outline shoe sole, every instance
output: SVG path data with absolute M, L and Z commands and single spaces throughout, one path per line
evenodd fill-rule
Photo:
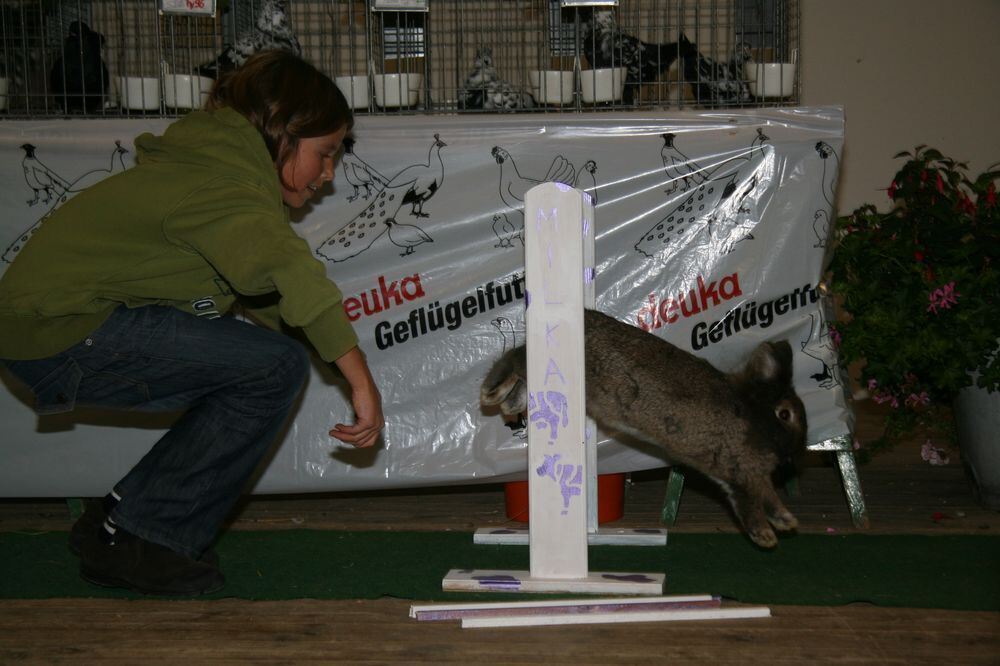
M 81 568 L 80 575 L 82 579 L 92 584 L 107 588 L 125 589 L 147 595 L 166 596 L 200 596 L 214 593 L 222 589 L 225 584 L 224 580 L 213 583 L 201 589 L 195 590 L 182 590 L 137 586 L 132 582 L 124 579 L 99 575 Z

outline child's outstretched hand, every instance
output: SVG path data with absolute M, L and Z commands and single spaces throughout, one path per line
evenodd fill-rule
M 329 435 L 345 443 L 361 448 L 369 447 L 375 444 L 384 425 L 384 420 L 380 394 L 375 384 L 363 355 L 358 347 L 354 347 L 335 362 L 350 384 L 352 393 L 351 400 L 356 416 L 355 424 L 337 424 L 329 431 Z

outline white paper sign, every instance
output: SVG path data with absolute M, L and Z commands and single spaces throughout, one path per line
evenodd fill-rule
M 161 12 L 175 14 L 183 14 L 209 16 L 215 16 L 216 6 L 215 0 L 161 0 Z

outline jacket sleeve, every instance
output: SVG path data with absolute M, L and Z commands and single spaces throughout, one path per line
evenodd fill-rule
M 193 191 L 164 218 L 163 231 L 169 241 L 204 258 L 238 293 L 251 296 L 279 292 L 277 312 L 286 324 L 301 328 L 324 360 L 333 361 L 357 345 L 357 338 L 343 308 L 343 298 L 339 288 L 327 277 L 324 265 L 313 256 L 307 243 L 291 229 L 284 205 L 269 192 L 238 182 L 219 180 Z

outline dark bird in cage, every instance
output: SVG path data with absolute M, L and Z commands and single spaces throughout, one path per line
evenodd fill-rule
M 701 54 L 695 45 L 682 34 L 680 40 L 684 79 L 691 87 L 697 102 L 712 105 L 745 104 L 752 100 L 749 88 L 743 74 L 743 65 L 751 59 L 750 48 L 745 44 L 741 43 L 737 45 L 730 60 L 726 62 L 719 62 Z
M 235 69 L 243 65 L 247 59 L 256 53 L 269 50 L 286 50 L 298 56 L 302 54 L 301 46 L 294 33 L 287 12 L 287 0 L 265 0 L 260 5 L 254 27 L 248 32 L 240 37 L 232 44 L 227 45 L 221 54 L 212 61 L 199 66 L 197 70 L 200 75 L 217 78 L 219 74 Z
M 486 47 L 477 49 L 473 70 L 466 78 L 459 91 L 458 105 L 461 110 L 480 109 L 490 111 L 502 111 L 533 108 L 535 104 L 533 96 L 529 93 L 518 88 L 511 83 L 500 79 L 495 68 L 491 49 Z
M 612 10 L 581 10 L 581 38 L 583 51 L 592 68 L 626 67 L 627 71 L 622 102 L 631 105 L 635 100 L 639 85 L 654 82 L 667 72 L 681 54 L 679 42 L 660 44 L 645 42 L 634 36 L 622 31 Z
M 102 49 L 105 39 L 102 34 L 93 30 L 84 22 L 78 20 L 71 23 L 63 43 L 61 52 L 50 70 L 49 83 L 50 92 L 56 96 L 56 103 L 68 112 L 96 113 L 103 109 L 105 96 L 109 90 L 109 74 L 102 57 Z

